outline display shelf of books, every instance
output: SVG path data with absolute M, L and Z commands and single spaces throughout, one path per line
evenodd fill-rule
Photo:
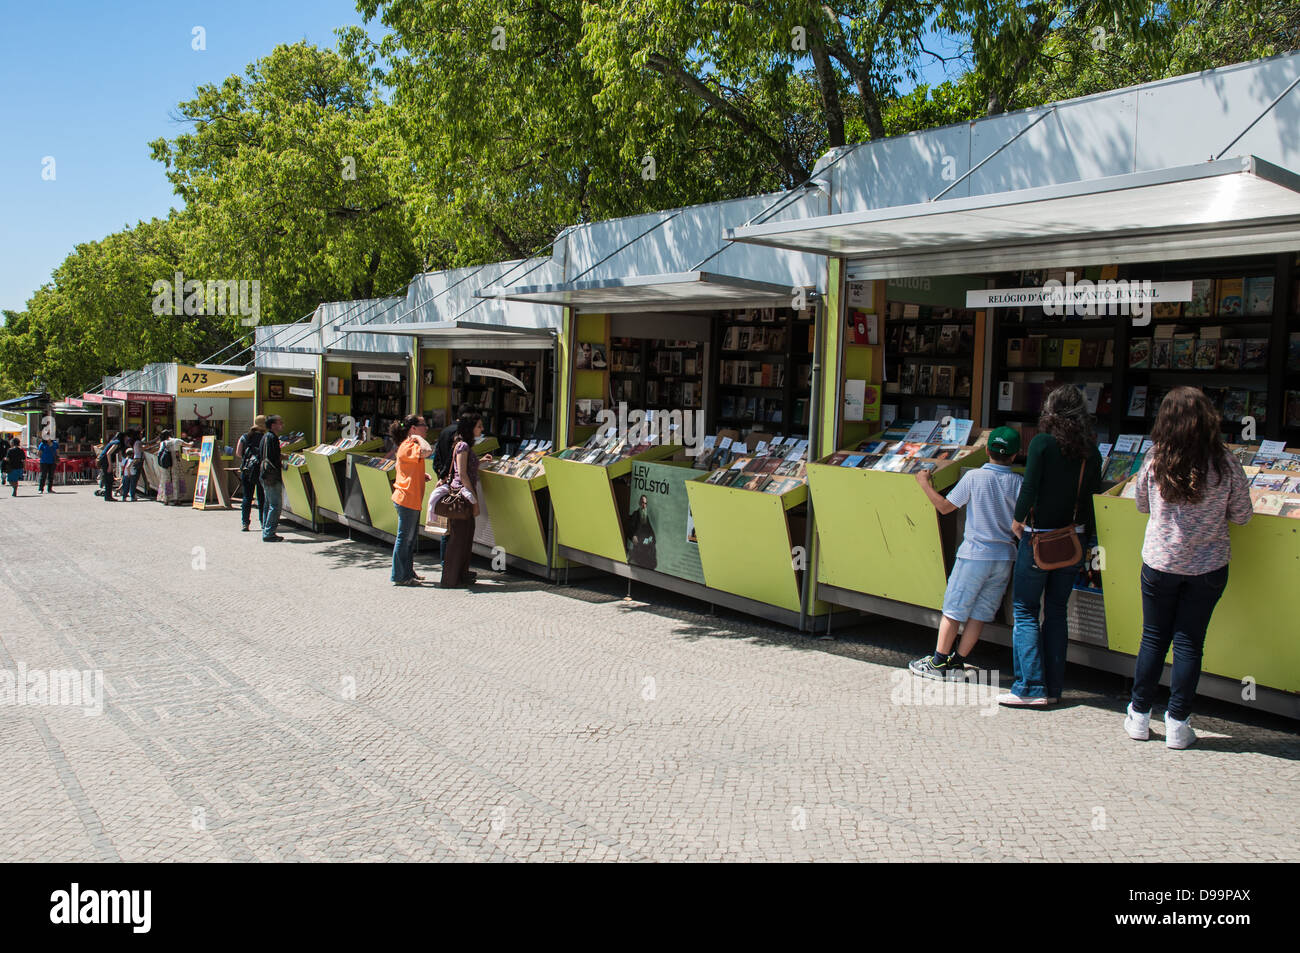
M 343 494 L 343 468 L 350 453 L 368 454 L 383 447 L 383 439 L 364 440 L 341 437 L 332 442 L 319 444 L 304 451 L 303 455 L 311 482 L 315 507 L 325 516 L 337 519 L 345 510 Z
M 1289 442 L 1300 443 L 1300 278 L 1292 283 L 1291 289 L 1289 315 L 1286 331 L 1286 354 L 1284 371 L 1283 430 Z
M 402 418 L 407 412 L 408 399 L 405 385 L 399 381 L 368 380 L 354 379 L 352 383 L 351 414 L 360 427 L 367 420 L 371 422 L 371 434 L 386 434 L 391 423 Z
M 572 386 L 573 405 L 568 443 L 580 443 L 594 434 L 599 415 L 611 398 L 611 378 L 609 357 L 611 345 L 609 316 L 601 314 L 578 313 L 573 316 L 571 355 L 573 369 Z
M 554 446 L 550 440 L 526 440 L 512 453 L 506 453 L 489 462 L 480 463 L 480 473 L 490 473 L 503 478 L 523 481 L 533 489 L 539 489 L 545 486 L 546 482 L 543 459 Z
M 631 407 L 652 410 L 686 410 L 702 408 L 704 359 L 702 343 L 697 341 L 662 339 L 613 338 L 610 347 L 610 392 L 613 405 L 624 402 Z
M 397 515 L 392 503 L 392 490 L 396 475 L 396 459 L 373 456 L 363 452 L 351 453 L 353 473 L 360 489 L 365 511 L 365 520 L 371 529 L 395 538 L 397 531 Z
M 976 311 L 891 300 L 886 303 L 884 335 L 884 401 L 897 407 L 896 419 L 904 422 L 922 418 L 951 416 L 970 417 L 973 399 Z M 858 344 L 873 344 L 869 315 L 863 315 L 868 320 L 865 329 L 855 322 L 852 329 L 852 342 Z
M 723 311 L 717 325 L 717 358 L 715 379 L 718 383 L 712 419 L 715 429 L 776 430 L 807 435 L 811 391 L 811 321 L 803 319 L 801 312 L 786 308 L 754 308 Z
M 753 447 L 741 441 L 736 431 L 724 431 L 719 434 L 705 436 L 693 463 L 694 469 L 710 471 L 702 483 L 781 497 L 784 509 L 790 509 L 804 502 L 807 496 L 807 480 L 806 471 L 808 439 L 796 436 L 774 436 L 750 435 Z
M 633 444 L 627 437 L 619 437 L 615 432 L 594 434 L 582 445 L 569 447 L 549 455 L 544 455 L 544 463 L 554 459 L 605 469 L 611 480 L 625 475 L 631 470 L 631 460 L 663 460 L 674 456 L 683 448 L 679 445 L 645 441 Z
M 455 408 L 468 404 L 477 408 L 483 416 L 484 431 L 495 435 L 505 447 L 515 447 L 525 439 L 537 439 L 536 431 L 549 416 L 549 394 L 550 376 L 542 373 L 541 364 L 535 360 L 508 360 L 461 357 L 453 361 L 452 372 L 451 405 Z M 524 384 L 524 391 L 510 381 L 492 376 L 472 375 L 467 371 L 470 367 L 495 369 L 511 375 Z M 542 407 L 538 404 L 539 384 L 541 385 Z
M 933 487 L 941 491 L 956 483 L 963 468 L 984 464 L 987 430 L 974 439 L 973 421 L 950 421 L 945 425 L 933 420 L 892 427 L 852 447 L 844 449 L 808 466 L 809 485 L 817 520 L 820 549 L 817 580 L 819 596 L 829 602 L 874 611 L 884 607 L 870 602 L 875 599 L 901 604 L 897 609 L 905 615 L 911 606 L 933 611 L 942 607 L 949 551 L 952 547 L 956 521 L 950 516 L 941 518 L 917 482 L 916 473 L 929 470 Z
M 685 483 L 703 574 L 710 591 L 728 595 L 708 598 L 791 625 L 799 625 L 801 608 L 813 617 L 824 616 L 828 608 L 824 604 L 804 605 L 804 561 L 791 557 L 808 545 L 807 470 L 808 439 L 802 436 L 750 433 L 745 444 L 736 430 L 724 430 L 703 440 L 693 465 L 709 475 Z

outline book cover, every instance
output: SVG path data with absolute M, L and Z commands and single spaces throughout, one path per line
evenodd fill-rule
M 1152 304 L 1152 317 L 1158 319 L 1177 318 L 1181 316 L 1182 310 L 1182 302 L 1156 302 Z
M 1194 355 L 1197 338 L 1195 334 L 1189 333 L 1175 335 L 1173 342 L 1173 369 L 1182 370 L 1191 370 L 1194 365 Z
M 1061 354 L 1061 367 L 1076 367 L 1080 366 L 1080 359 L 1082 347 L 1082 339 L 1072 338 L 1063 340 Z
M 1136 453 L 1131 452 L 1113 451 L 1107 461 L 1102 477 L 1103 482 L 1114 483 L 1127 478 L 1137 457 Z
M 1171 369 L 1172 363 L 1173 343 L 1172 339 L 1160 339 L 1153 342 L 1150 361 L 1151 369 Z
M 1194 363 L 1194 368 L 1198 370 L 1214 370 L 1217 366 L 1219 357 L 1220 341 L 1216 339 L 1202 339 L 1197 342 Z
M 1138 385 L 1131 388 L 1127 411 L 1128 417 L 1144 418 L 1147 414 L 1147 385 Z
M 902 444 L 922 444 L 931 442 L 942 428 L 941 422 L 934 420 L 914 421 L 902 439 Z M 888 452 L 892 453 L 907 452 L 900 449 L 889 448 Z
M 1042 343 L 1041 366 L 1045 368 L 1057 368 L 1061 366 L 1063 342 L 1061 338 L 1045 338 Z
M 1025 339 L 1021 338 L 1010 338 L 1007 342 L 1007 346 L 1006 363 L 1009 368 L 1024 366 L 1023 351 Z
M 1214 302 L 1215 283 L 1213 279 L 1194 279 L 1192 283 L 1191 300 L 1185 304 L 1183 314 L 1187 317 L 1202 317 L 1210 315 Z
M 1242 357 L 1242 340 L 1233 338 L 1221 340 L 1217 368 L 1223 370 L 1236 370 L 1240 368 Z
M 934 366 L 926 364 L 920 366 L 917 377 L 916 384 L 915 393 L 923 395 L 929 395 L 933 393 L 933 382 Z
M 1242 350 L 1241 369 L 1246 370 L 1264 369 L 1267 365 L 1268 351 L 1268 340 L 1264 338 L 1243 339 Z
M 1243 313 L 1256 316 L 1267 316 L 1272 315 L 1274 308 L 1274 276 L 1269 276 L 1251 278 L 1246 281 L 1246 305 Z
M 1105 340 L 1103 351 L 1103 356 L 1101 366 L 1109 368 L 1114 366 L 1114 361 L 1115 345 L 1114 338 L 1110 337 Z
M 1129 354 L 1129 368 L 1134 369 L 1145 369 L 1151 367 L 1151 359 L 1152 339 L 1147 337 L 1139 337 L 1131 340 Z
M 915 325 L 903 325 L 900 353 L 907 354 L 913 354 L 918 353 L 917 348 L 917 329 Z
M 1093 368 L 1099 365 L 1101 350 L 1101 340 L 1095 337 L 1083 338 L 1079 360 L 1079 366 Z
M 937 353 L 945 355 L 954 355 L 958 353 L 960 345 L 960 335 L 958 326 L 954 324 L 941 326 L 939 337 Z
M 849 454 L 839 465 L 846 468 L 857 468 L 864 461 L 865 454 Z
M 1249 413 L 1250 397 L 1250 390 L 1233 388 L 1228 390 L 1224 398 L 1224 404 L 1222 413 L 1225 420 L 1235 422 L 1239 421 Z
M 907 395 L 913 393 L 915 388 L 916 369 L 916 365 L 911 363 L 906 363 L 902 368 L 899 381 L 899 393 Z
M 1215 313 L 1218 316 L 1240 316 L 1243 312 L 1244 279 L 1238 278 L 1219 279 L 1217 290 L 1217 305 Z
M 933 394 L 940 396 L 949 397 L 953 396 L 953 367 L 949 365 L 938 365 L 935 370 Z

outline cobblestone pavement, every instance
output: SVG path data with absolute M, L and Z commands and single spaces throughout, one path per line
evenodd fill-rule
M 283 527 L 288 542 L 272 546 L 239 531 L 237 515 L 144 504 L 104 507 L 87 486 L 40 498 L 24 483 L 21 497 L 0 500 L 0 670 L 102 669 L 104 709 L 97 717 L 66 706 L 0 706 L 0 860 L 1077 860 L 1298 860 L 1299 746 L 1294 724 L 1237 707 L 1205 704 L 1194 720 L 1203 740 L 1186 752 L 1132 742 L 1121 729 L 1123 680 L 1071 667 L 1066 704 L 1050 712 L 894 703 L 900 665 L 932 646 L 930 632 L 886 620 L 837 627 L 837 641 L 821 641 L 644 588 L 606 577 L 564 588 L 478 566 L 482 582 L 473 593 L 390 587 L 388 549 Z M 1009 672 L 1007 651 L 993 645 L 976 660 Z M 419 556 L 421 572 L 436 572 L 432 556 Z

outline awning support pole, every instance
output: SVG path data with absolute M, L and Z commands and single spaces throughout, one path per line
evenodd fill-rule
M 1046 110 L 991 153 L 930 200 L 931 202 L 938 201 L 942 196 L 955 187 L 972 174 L 1048 116 L 1055 114 L 1057 107 L 1054 103 L 1050 108 Z

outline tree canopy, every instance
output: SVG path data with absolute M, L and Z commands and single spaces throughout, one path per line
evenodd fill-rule
M 355 26 L 340 30 L 337 49 L 285 44 L 218 84 L 201 85 L 175 112 L 183 131 L 148 144 L 184 208 L 76 247 L 20 312 L 7 312 L 0 333 L 0 392 L 37 387 L 76 394 L 105 374 L 155 361 L 200 359 L 247 332 L 238 316 L 153 314 L 153 283 L 181 271 L 188 280 L 258 280 L 262 322 L 296 321 L 319 303 L 397 293 L 416 271 L 492 261 L 542 252 L 565 225 L 793 187 L 804 180 L 827 149 L 1271 55 L 1300 46 L 1300 5 L 1279 0 L 934 0 L 904 4 L 891 0 L 534 0 L 522 5 L 489 0 L 358 0 L 358 10 L 381 38 Z

